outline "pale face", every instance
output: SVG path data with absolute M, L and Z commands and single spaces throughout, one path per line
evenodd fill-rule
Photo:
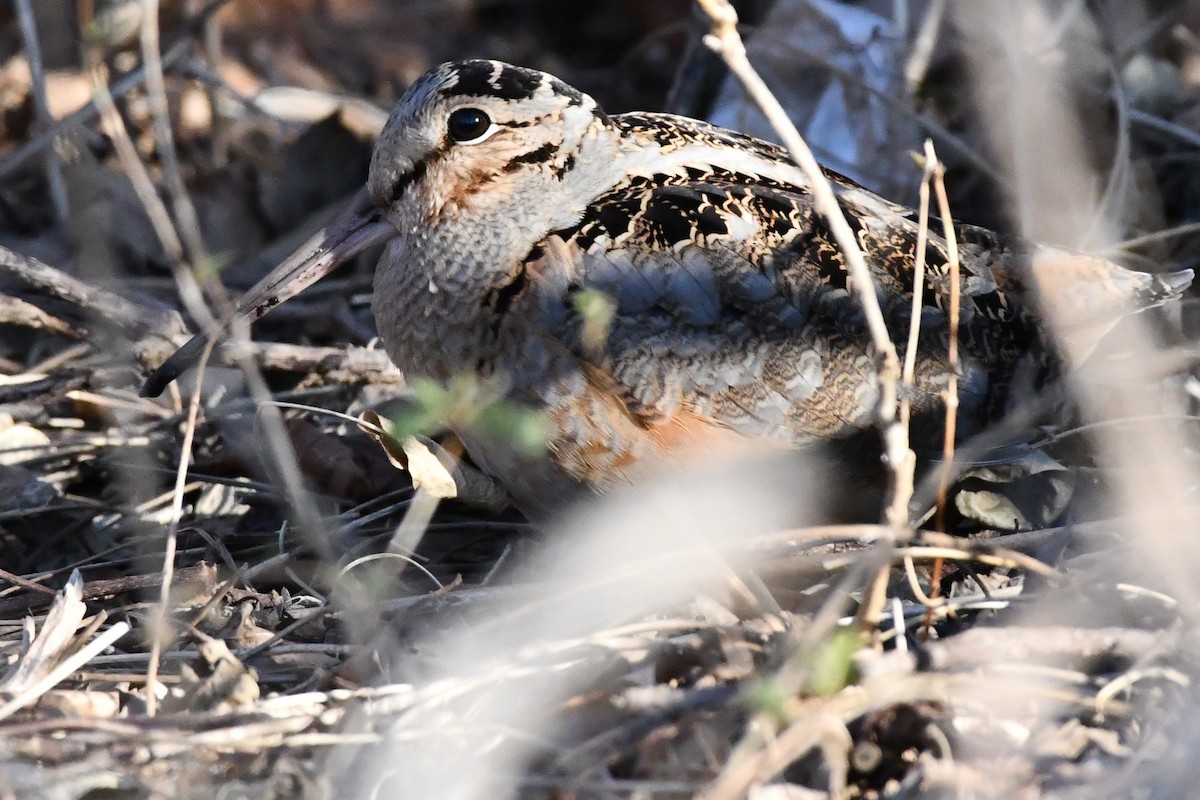
M 559 180 L 576 167 L 574 155 L 587 131 L 605 120 L 592 99 L 547 74 L 490 61 L 471 61 L 445 65 L 426 74 L 409 88 L 392 114 L 377 144 L 367 186 L 374 201 L 393 212 L 393 221 L 403 234 L 405 224 L 436 222 L 450 214 L 500 206 L 533 176 Z
M 264 315 L 364 248 L 397 237 L 380 270 L 396 273 L 382 281 L 387 308 L 419 309 L 430 280 L 458 282 L 484 292 L 508 273 L 546 233 L 576 223 L 587 204 L 623 174 L 619 146 L 607 118 L 592 99 L 550 75 L 493 61 L 468 61 L 444 64 L 421 77 L 406 93 L 391 116 L 376 146 L 367 186 L 341 216 L 282 263 L 242 298 L 237 312 L 254 320 Z M 148 382 L 146 391 L 154 395 L 201 356 L 206 338 L 199 334 L 165 363 Z

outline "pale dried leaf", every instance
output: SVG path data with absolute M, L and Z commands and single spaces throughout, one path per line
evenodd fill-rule
M 443 449 L 424 437 L 408 437 L 403 441 L 402 446 L 407 458 L 408 469 L 415 487 L 441 499 L 454 498 L 458 496 L 458 487 L 453 474 L 453 465 L 444 463 L 440 458 L 448 456 Z
M 37 705 L 38 710 L 51 717 L 105 719 L 117 718 L 121 710 L 121 700 L 120 693 L 116 691 L 103 691 L 98 689 L 76 690 L 61 689 L 48 692 L 41 697 Z
M 0 465 L 15 465 L 27 460 L 40 448 L 48 446 L 51 442 L 48 436 L 42 431 L 30 425 L 22 423 L 5 426 L 0 425 Z
M 81 600 L 83 583 L 80 573 L 75 570 L 57 597 L 39 631 L 33 640 L 27 643 L 26 649 L 13 671 L 0 682 L 0 690 L 17 693 L 25 691 L 50 673 L 70 651 L 74 651 L 73 642 L 74 636 L 87 612 L 86 606 Z

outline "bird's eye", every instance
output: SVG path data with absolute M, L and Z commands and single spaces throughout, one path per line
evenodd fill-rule
M 449 134 L 454 141 L 463 144 L 474 144 L 482 141 L 495 132 L 496 128 L 487 114 L 479 109 L 471 108 L 459 108 L 450 113 L 447 122 Z

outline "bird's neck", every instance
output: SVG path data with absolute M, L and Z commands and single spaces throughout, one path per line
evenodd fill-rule
M 577 223 L 590 203 L 624 177 L 622 138 L 614 131 L 599 124 L 577 141 L 571 153 L 557 154 L 540 167 L 516 176 L 499 175 L 474 195 L 452 203 L 434 183 L 416 187 L 406 205 L 392 210 L 391 219 L 401 233 L 391 244 L 377 267 L 373 303 L 379 331 L 390 356 L 404 372 L 441 380 L 478 368 L 497 346 L 498 316 L 518 309 L 510 303 L 528 256 L 550 233 Z

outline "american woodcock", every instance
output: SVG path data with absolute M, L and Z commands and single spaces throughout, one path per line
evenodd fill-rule
M 544 456 L 520 460 L 508 444 L 468 430 L 458 431 L 472 457 L 507 488 L 519 506 L 536 513 L 562 505 L 563 493 L 582 486 L 601 490 L 630 479 L 646 465 L 740 440 L 767 440 L 800 449 L 859 439 L 872 428 L 879 393 L 876 358 L 840 251 L 814 205 L 805 177 L 782 148 L 692 119 L 649 113 L 606 114 L 587 96 L 548 74 L 493 61 L 474 60 L 443 64 L 414 82 L 393 111 L 375 149 L 366 193 L 317 240 L 294 254 L 248 294 L 239 311 L 256 319 L 370 244 L 391 239 L 374 277 L 373 309 L 387 354 L 406 375 L 446 381 L 464 373 L 503 381 L 509 399 L 544 412 L 553 430 Z M 1017 395 L 1052 384 L 1064 345 L 1078 358 L 1123 314 L 1173 298 L 1191 283 L 1191 271 L 1152 276 L 1088 256 L 1018 242 L 982 229 L 960 225 L 959 432 L 966 435 L 999 418 Z M 902 348 L 910 325 L 918 224 L 915 215 L 830 172 L 836 195 L 865 253 L 892 337 Z M 940 452 L 949 358 L 947 244 L 934 224 L 925 275 L 915 384 L 902 390 L 913 410 L 912 440 L 918 451 Z M 155 395 L 196 358 L 204 343 L 198 336 L 152 375 L 144 392 Z M 600 336 L 590 335 L 578 299 L 588 291 L 602 293 L 613 312 Z M 1081 322 L 1056 341 L 1043 322 L 1050 315 Z

